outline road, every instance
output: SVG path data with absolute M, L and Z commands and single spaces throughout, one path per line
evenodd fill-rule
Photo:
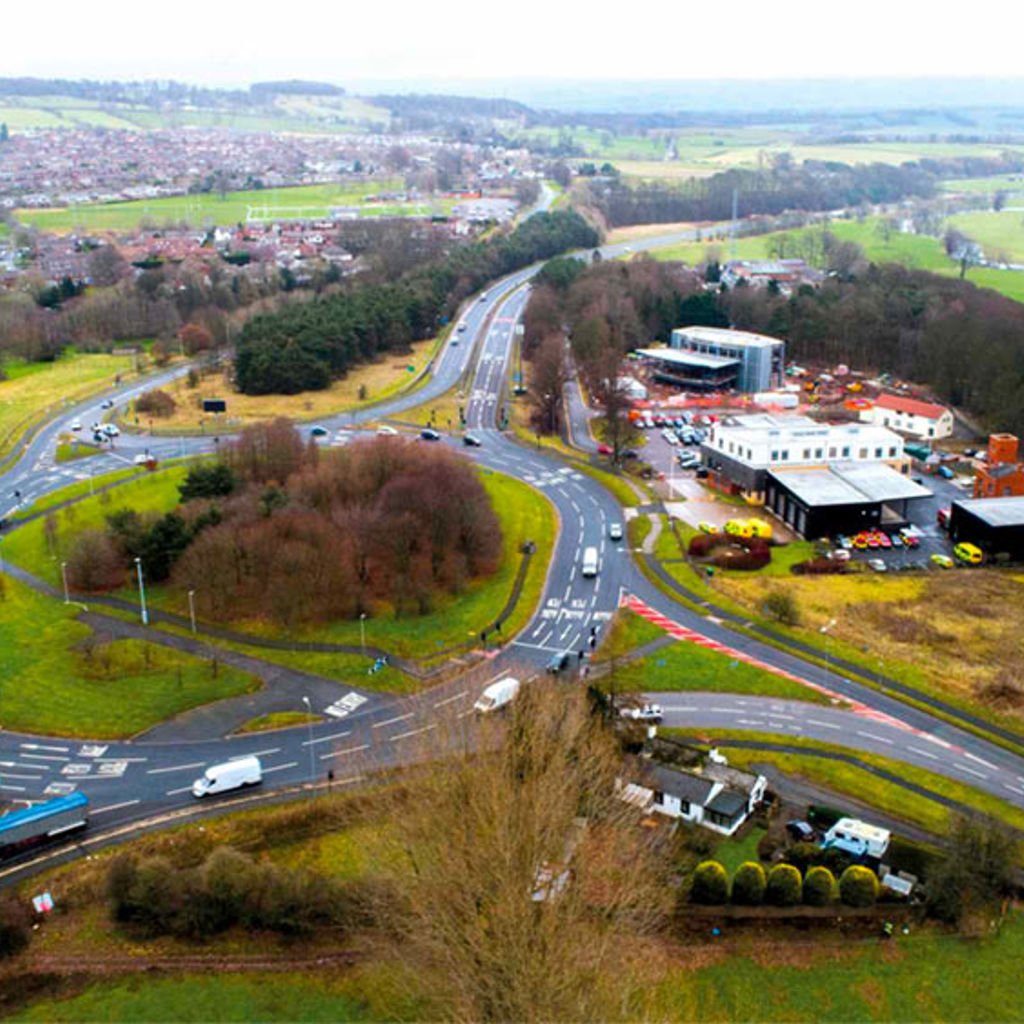
M 0 733 L 0 791 L 4 796 L 35 800 L 73 787 L 90 795 L 97 825 L 123 824 L 191 805 L 190 784 L 208 764 L 256 753 L 264 763 L 267 789 L 324 779 L 330 769 L 338 786 L 384 766 L 406 763 L 473 731 L 472 702 L 487 682 L 508 672 L 542 670 L 554 653 L 587 651 L 592 629 L 600 631 L 624 598 L 668 620 L 681 636 L 718 647 L 834 693 L 851 711 L 794 702 L 792 707 L 721 694 L 659 694 L 669 723 L 704 728 L 747 728 L 810 736 L 910 761 L 1024 806 L 1024 760 L 972 734 L 859 683 L 807 663 L 793 653 L 765 644 L 673 601 L 640 573 L 624 543 L 609 540 L 608 525 L 621 521 L 622 511 L 608 491 L 589 477 L 538 450 L 511 441 L 498 428 L 512 338 L 525 301 L 534 266 L 509 277 L 463 309 L 466 331 L 454 333 L 435 359 L 431 379 L 418 391 L 356 414 L 344 414 L 322 421 L 332 431 L 391 416 L 443 394 L 473 369 L 466 404 L 468 427 L 483 443 L 464 452 L 486 467 L 514 476 L 547 494 L 558 513 L 559 531 L 540 606 L 523 631 L 461 679 L 414 697 L 395 697 L 328 681 L 310 690 L 311 705 L 322 721 L 309 727 L 247 737 L 175 738 L 173 723 L 159 733 L 163 741 L 82 742 Z M 100 398 L 60 414 L 32 443 L 14 468 L 0 479 L 9 512 L 14 488 L 26 503 L 67 483 L 69 474 L 49 461 L 57 436 L 75 418 L 91 423 Z M 212 450 L 213 438 L 155 439 L 125 435 L 102 463 L 128 462 L 144 447 L 161 457 Z M 598 548 L 598 576 L 585 579 L 579 569 L 584 549 Z M 635 251 L 686 239 L 690 232 L 632 243 Z M 154 381 L 115 392 L 118 403 Z M 462 447 L 456 437 L 441 442 Z

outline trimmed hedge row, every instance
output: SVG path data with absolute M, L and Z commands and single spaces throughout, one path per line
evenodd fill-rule
M 876 902 L 879 892 L 879 880 L 870 869 L 857 865 L 849 866 L 837 881 L 832 871 L 823 866 L 810 867 L 805 877 L 795 865 L 784 863 L 776 864 L 766 873 L 762 865 L 750 861 L 742 863 L 733 875 L 731 888 L 726 870 L 722 864 L 712 859 L 699 864 L 695 869 L 689 896 L 690 902 L 702 905 L 724 905 L 730 902 L 735 905 L 754 906 L 765 904 L 782 907 L 795 906 L 801 903 L 812 906 L 828 906 L 838 898 L 843 904 L 853 907 L 868 907 Z

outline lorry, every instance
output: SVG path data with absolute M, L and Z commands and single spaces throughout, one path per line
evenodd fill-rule
M 484 714 L 499 710 L 511 703 L 518 693 L 520 686 L 520 680 L 510 676 L 501 679 L 487 686 L 474 705 L 474 711 Z
M 258 757 L 249 755 L 209 767 L 200 778 L 195 781 L 192 787 L 192 795 L 197 798 L 230 791 L 248 786 L 259 784 L 262 780 L 262 767 Z

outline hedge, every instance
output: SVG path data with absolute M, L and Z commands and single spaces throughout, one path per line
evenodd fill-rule
M 841 901 L 845 904 L 852 907 L 865 907 L 872 906 L 877 900 L 879 889 L 879 882 L 874 872 L 867 868 L 859 865 L 852 865 L 845 870 L 839 880 L 839 890 Z
M 803 902 L 812 906 L 826 906 L 835 900 L 836 892 L 836 880 L 829 868 L 822 866 L 811 867 L 803 881 Z
M 738 905 L 755 906 L 759 905 L 763 902 L 766 886 L 766 877 L 764 869 L 759 863 L 748 861 L 739 866 L 733 877 L 731 893 L 731 902 Z
M 802 892 L 802 881 L 800 871 L 790 864 L 777 864 L 768 873 L 765 900 L 770 904 L 778 906 L 792 906 L 800 903 Z
M 729 894 L 728 876 L 724 867 L 718 861 L 706 861 L 699 864 L 695 869 L 690 894 L 690 898 L 692 902 L 704 905 L 722 905 L 727 902 Z

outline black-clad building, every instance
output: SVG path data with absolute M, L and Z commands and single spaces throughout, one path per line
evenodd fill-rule
M 1004 554 L 1015 560 L 1024 559 L 1024 497 L 1005 497 L 953 501 L 951 508 L 949 527 L 951 539 L 956 543 L 969 542 L 980 548 L 990 556 Z

